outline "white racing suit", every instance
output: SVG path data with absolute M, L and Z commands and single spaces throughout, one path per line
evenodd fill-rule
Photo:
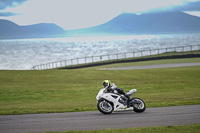
M 111 87 L 107 87 L 107 91 L 105 92 L 111 93 L 115 93 L 115 91 L 120 94 L 123 94 L 126 98 L 127 96 L 128 101 L 127 102 L 127 107 L 131 106 L 129 105 L 130 99 L 129 95 L 126 94 L 122 88 L 118 88 L 113 82 L 110 86 Z

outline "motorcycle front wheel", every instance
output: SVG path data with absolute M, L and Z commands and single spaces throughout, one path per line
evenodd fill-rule
M 144 112 L 146 108 L 145 102 L 141 99 L 139 98 L 134 98 L 133 101 L 133 111 L 137 112 L 138 113 Z
M 113 103 L 111 103 L 108 101 L 101 99 L 103 100 L 99 100 L 97 104 L 97 107 L 100 112 L 104 114 L 111 114 L 113 112 L 114 108 L 112 104 Z

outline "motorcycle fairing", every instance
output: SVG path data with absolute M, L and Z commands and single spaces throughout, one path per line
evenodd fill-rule
M 128 107 L 119 102 L 119 100 L 121 96 L 121 95 L 114 93 L 105 93 L 100 97 L 107 100 L 108 101 L 113 103 L 114 105 L 114 111 L 121 110 L 126 110 L 127 108 Z

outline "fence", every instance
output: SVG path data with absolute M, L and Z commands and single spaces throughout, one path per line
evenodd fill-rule
M 200 44 L 196 45 L 182 46 L 176 47 L 164 48 L 160 49 L 146 50 L 136 51 L 124 53 L 111 54 L 105 55 L 93 56 L 81 58 L 72 59 L 55 62 L 52 62 L 44 64 L 37 65 L 32 67 L 33 70 L 40 70 L 51 69 L 63 67 L 74 65 L 84 64 L 89 63 L 105 61 L 112 60 L 125 59 L 129 58 L 133 58 L 147 56 L 157 55 L 165 53 L 174 52 L 184 52 L 195 51 L 200 50 Z

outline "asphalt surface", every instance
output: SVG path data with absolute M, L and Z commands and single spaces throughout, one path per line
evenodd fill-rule
M 11 133 L 34 132 L 57 131 L 82 130 L 94 130 L 98 129 L 119 128 L 145 127 L 158 126 L 183 125 L 188 124 L 200 124 L 200 105 L 188 105 L 186 106 L 177 106 L 167 107 L 151 108 L 147 108 L 145 112 L 141 113 L 136 113 L 132 111 L 116 112 L 112 114 L 108 115 L 104 115 L 97 111 L 87 112 L 60 113 L 40 114 L 14 115 L 0 116 L 0 133 Z
M 144 69 L 159 68 L 165 68 L 174 67 L 178 67 L 193 66 L 200 66 L 200 62 L 196 62 L 198 63 L 182 63 L 170 64 L 166 64 L 152 65 L 138 66 L 125 67 L 115 68 L 104 68 L 104 70 L 123 70 L 138 69 Z

